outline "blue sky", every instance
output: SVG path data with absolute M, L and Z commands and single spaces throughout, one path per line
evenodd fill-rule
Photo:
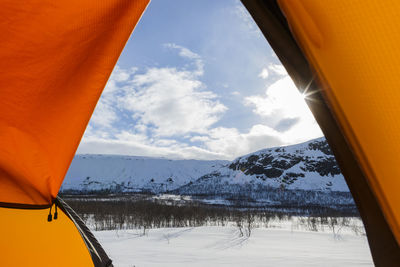
M 321 136 L 321 132 L 300 95 L 249 14 L 238 0 L 226 0 L 222 1 L 206 0 L 189 1 L 185 0 L 152 0 L 127 44 L 108 82 L 78 149 L 78 153 L 101 153 L 176 158 L 207 159 L 231 159 L 263 148 L 297 143 Z

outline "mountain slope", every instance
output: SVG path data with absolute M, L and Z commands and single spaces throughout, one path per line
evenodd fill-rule
M 201 177 L 197 180 L 178 189 L 175 193 L 184 194 L 229 194 L 233 191 L 247 191 L 246 187 L 254 191 L 258 188 L 260 190 L 265 190 L 265 188 L 274 188 L 296 190 L 302 190 L 335 191 L 348 192 L 349 190 L 342 175 L 334 157 L 325 139 L 319 138 L 307 142 L 295 145 L 265 149 L 237 158 L 228 165 L 223 167 L 219 170 Z
M 334 191 L 349 192 L 348 188 L 332 153 L 325 139 L 321 138 L 299 144 L 283 147 L 264 149 L 238 158 L 231 162 L 227 161 L 173 160 L 141 157 L 96 155 L 78 155 L 74 158 L 61 190 L 93 191 L 102 190 L 113 192 L 131 192 L 148 191 L 156 193 L 171 191 L 180 194 L 198 195 L 205 194 L 218 195 L 222 194 L 255 190 L 265 191 L 265 188 L 300 190 Z
M 160 192 L 175 189 L 206 174 L 214 171 L 229 163 L 228 161 L 174 160 L 129 156 L 107 155 L 75 155 L 62 186 L 62 190 L 93 191 L 97 191 L 102 190 L 114 192 L 132 192 L 143 191 Z

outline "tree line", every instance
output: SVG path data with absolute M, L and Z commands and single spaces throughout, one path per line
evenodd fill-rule
M 281 221 L 290 220 L 292 216 L 300 216 L 299 223 L 309 230 L 314 231 L 318 230 L 320 225 L 325 225 L 331 227 L 334 233 L 344 226 L 349 226 L 349 216 L 355 215 L 344 211 L 340 211 L 323 207 L 310 206 L 309 209 L 287 212 L 284 208 L 274 209 L 270 207 L 253 209 L 224 206 L 205 205 L 193 202 L 182 204 L 183 203 L 166 202 L 159 200 L 150 200 L 146 199 L 134 200 L 127 198 L 94 199 L 94 198 L 71 198 L 64 199 L 78 214 L 85 223 L 95 231 L 110 230 L 135 229 L 142 229 L 144 235 L 150 228 L 181 227 L 218 226 L 235 225 L 238 229 L 241 236 L 250 236 L 253 228 L 262 227 L 269 227 L 270 220 L 277 220 Z M 355 230 L 362 232 L 364 230 L 356 228 Z

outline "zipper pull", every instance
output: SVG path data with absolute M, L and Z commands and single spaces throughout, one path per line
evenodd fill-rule
M 52 207 L 51 205 L 48 216 L 47 221 L 50 222 L 52 221 L 52 216 L 51 211 Z
M 54 220 L 57 220 L 58 216 L 57 207 L 57 202 L 55 202 L 55 207 Z

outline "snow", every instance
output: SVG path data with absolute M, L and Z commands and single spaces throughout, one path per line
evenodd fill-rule
M 322 149 L 327 145 L 324 138 L 319 138 L 303 143 L 284 147 L 264 149 L 241 157 L 231 162 L 227 161 L 179 160 L 172 160 L 159 158 L 113 155 L 76 155 L 72 163 L 60 190 L 74 190 L 86 192 L 100 190 L 109 190 L 114 193 L 125 192 L 138 192 L 149 191 L 155 193 L 167 192 L 192 183 L 196 186 L 202 183 L 205 185 L 209 183 L 235 185 L 257 184 L 279 188 L 283 185 L 286 189 L 295 190 L 308 190 L 349 192 L 345 179 L 340 173 L 322 175 L 311 168 L 307 168 L 304 161 L 322 162 L 333 159 L 333 155 L 318 147 L 322 141 Z M 301 157 L 302 161 L 288 168 L 282 167 L 276 167 L 283 172 L 279 177 L 272 178 L 244 171 L 238 169 L 234 170 L 229 167 L 231 163 L 244 163 L 260 165 L 265 164 L 264 168 L 271 168 L 270 164 L 262 163 L 262 158 L 271 156 L 274 158 L 274 162 L 290 162 L 290 158 Z M 259 156 L 259 162 L 249 163 L 248 159 L 252 156 Z M 293 174 L 298 174 L 297 178 L 284 181 L 284 178 L 293 177 Z M 201 179 L 208 175 L 211 179 Z
M 317 142 L 325 141 L 325 137 L 322 137 L 314 139 L 305 142 L 292 145 L 285 146 L 281 146 L 269 148 L 259 150 L 255 152 L 251 153 L 241 156 L 234 160 L 234 161 L 239 160 L 243 160 L 253 155 L 258 155 L 267 154 L 271 153 L 272 155 L 277 156 L 281 154 L 283 152 L 277 152 L 276 149 L 280 150 L 284 149 L 286 154 L 287 153 L 299 153 L 305 156 L 315 157 L 316 158 L 319 156 L 325 157 L 326 155 L 322 152 L 319 150 L 311 150 L 307 148 L 310 143 Z
M 108 188 L 113 185 L 122 184 L 133 191 L 154 186 L 158 186 L 165 185 L 164 189 L 170 190 L 176 188 L 196 179 L 203 175 L 207 174 L 219 169 L 229 161 L 216 160 L 212 161 L 194 160 L 173 160 L 156 158 L 113 155 L 76 155 L 73 160 L 66 176 L 62 189 L 75 189 L 80 190 L 84 189 L 97 190 Z
M 170 201 L 170 200 L 174 201 L 178 201 L 182 200 L 186 201 L 190 201 L 193 199 L 189 196 L 184 196 L 169 194 L 160 194 L 152 197 L 153 199 L 162 200 L 166 200 Z
M 310 232 L 285 228 L 260 228 L 254 229 L 250 237 L 240 237 L 237 228 L 233 226 L 208 226 L 193 228 L 170 228 L 152 229 L 143 237 L 141 230 L 103 231 L 94 233 L 113 261 L 115 267 L 183 266 L 294 266 L 298 267 L 305 266 L 344 266 L 348 267 L 359 266 L 373 266 L 373 264 L 365 236 L 359 236 L 349 233 L 344 233 L 338 238 L 334 238 L 332 232 Z

